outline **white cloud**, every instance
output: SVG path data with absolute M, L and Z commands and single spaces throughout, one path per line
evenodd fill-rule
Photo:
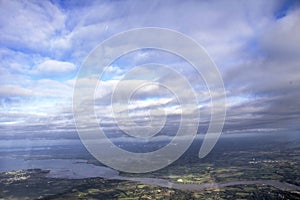
M 61 10 L 56 7 L 49 1 L 41 1 L 37 2 L 31 1 L 11 1 L 5 0 L 0 2 L 1 6 L 0 7 L 0 25 L 1 23 L 0 29 L 1 35 L 0 42 L 10 48 L 29 49 L 41 53 L 49 50 L 51 46 L 49 44 L 50 38 L 61 34 L 65 28 L 65 17 Z
M 68 2 L 63 9 L 59 3 L 55 5 L 50 1 L 15 1 L 1 0 L 0 5 L 0 93 L 0 97 L 31 96 L 37 97 L 36 101 L 28 102 L 27 110 L 39 110 L 46 115 L 50 109 L 65 110 L 65 106 L 72 96 L 76 68 L 96 45 L 114 34 L 133 28 L 151 26 L 175 29 L 190 36 L 206 48 L 218 66 L 225 79 L 225 86 L 231 91 L 229 95 L 228 112 L 229 123 L 236 124 L 244 119 L 249 120 L 249 126 L 257 120 L 269 120 L 267 113 L 281 113 L 283 117 L 289 115 L 289 111 L 297 112 L 300 108 L 296 102 L 299 96 L 299 66 L 300 20 L 299 9 L 295 8 L 288 11 L 285 17 L 276 20 L 273 13 L 281 7 L 281 1 L 170 1 L 153 1 L 145 3 L 140 1 L 133 1 L 93 2 L 89 5 L 76 6 L 73 2 Z M 116 85 L 117 79 L 126 69 L 111 66 L 106 69 L 108 74 L 106 81 L 100 81 L 95 95 L 99 117 L 111 117 L 108 98 Z M 155 95 L 163 100 L 163 94 L 159 89 L 147 87 L 140 90 L 141 100 L 130 106 L 141 109 L 132 115 L 139 116 L 147 115 L 146 109 L 151 109 L 159 104 L 168 104 L 168 102 L 144 101 L 143 97 Z M 182 65 L 179 71 L 188 78 L 192 80 L 192 86 L 196 88 L 200 101 L 205 101 L 200 107 L 206 110 L 209 99 L 208 91 L 197 85 L 199 78 L 194 72 L 185 69 L 186 65 Z M 135 56 L 128 58 L 133 63 L 150 62 L 156 59 L 170 65 L 172 58 L 163 55 L 159 52 L 138 52 Z M 158 72 L 161 77 L 171 85 L 184 93 L 185 89 L 177 80 L 165 74 Z M 124 83 L 129 87 L 123 89 L 125 94 L 140 77 L 132 77 L 136 79 Z M 180 109 L 175 106 L 167 106 L 168 113 L 179 114 Z M 235 97 L 246 97 L 247 101 L 234 102 Z M 24 111 L 21 101 L 15 115 Z M 87 87 L 91 87 L 89 79 L 81 79 Z M 43 98 L 50 98 L 49 102 L 38 101 Z M 259 97 L 262 93 L 266 96 L 273 96 L 268 98 Z M 29 124 L 31 120 L 39 120 L 34 118 L 26 120 Z
M 72 63 L 68 62 L 64 62 L 55 60 L 47 60 L 37 65 L 33 71 L 32 69 L 32 74 L 36 75 L 47 76 L 64 76 L 75 71 L 76 70 L 76 66 Z
M 42 80 L 38 80 L 30 87 L 34 92 L 35 96 L 40 97 L 50 97 L 54 98 L 71 99 L 72 97 L 73 88 L 71 86 L 64 82 L 61 82 L 49 79 L 40 79 Z
M 32 91 L 28 89 L 20 87 L 21 86 L 15 85 L 0 85 L 0 97 L 7 97 L 24 96 L 28 96 L 32 95 Z
M 289 60 L 295 58 L 299 59 L 300 53 L 300 9 L 296 9 L 289 12 L 288 15 L 270 24 L 267 28 L 265 32 L 263 32 L 260 38 L 260 42 L 263 49 L 267 54 L 269 56 L 273 59 L 284 59 L 284 58 Z

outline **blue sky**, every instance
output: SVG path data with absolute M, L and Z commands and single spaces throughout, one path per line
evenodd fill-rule
M 297 1 L 159 1 L 64 1 L 24 1 L 2 0 L 0 6 L 0 126 L 1 133 L 14 135 L 28 133 L 75 132 L 72 110 L 72 100 L 74 81 L 80 66 L 91 50 L 102 41 L 122 31 L 134 28 L 151 27 L 159 27 L 173 29 L 191 37 L 205 48 L 218 67 L 224 80 L 227 98 L 227 115 L 224 133 L 267 131 L 299 131 L 300 101 L 300 7 Z M 118 79 L 131 67 L 138 64 L 156 61 L 176 66 L 193 83 L 199 79 L 189 67 L 173 55 L 145 49 L 119 59 L 108 68 L 108 74 L 102 81 L 102 91 L 98 94 L 99 104 L 97 113 L 100 120 L 110 120 L 108 98 Z M 147 111 L 158 104 L 168 107 L 171 113 L 176 114 L 176 107 L 170 95 L 160 95 L 158 90 L 149 88 L 140 94 L 136 102 L 139 106 L 136 117 L 147 118 Z M 202 123 L 206 126 L 209 119 L 209 94 L 201 85 L 194 84 L 201 102 Z M 157 101 L 147 97 L 156 94 L 161 100 Z

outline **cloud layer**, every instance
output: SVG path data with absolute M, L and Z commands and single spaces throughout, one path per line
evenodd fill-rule
M 288 1 L 150 1 L 146 3 L 139 1 L 96 1 L 87 3 L 79 1 L 11 1 L 5 0 L 0 2 L 0 127 L 8 134 L 22 129 L 34 132 L 47 132 L 57 130 L 62 132 L 75 131 L 72 113 L 72 94 L 77 71 L 91 50 L 104 40 L 117 33 L 130 29 L 150 26 L 174 29 L 187 35 L 203 46 L 217 65 L 224 80 L 227 97 L 227 116 L 224 131 L 229 133 L 263 131 L 295 131 L 299 130 L 300 106 L 299 100 L 300 96 L 300 10 L 299 3 Z M 190 81 L 199 99 L 199 108 L 201 115 L 201 131 L 207 127 L 210 117 L 210 97 L 203 81 L 184 60 L 168 53 L 150 50 L 144 50 L 125 55 L 108 67 L 105 75 L 99 81 L 95 96 L 95 109 L 100 122 L 115 128 L 111 112 L 110 97 L 119 79 L 134 66 L 152 62 L 158 62 L 175 68 Z M 130 115 L 139 123 L 146 123 L 149 119 L 149 111 L 159 106 L 164 107 L 169 114 L 169 124 L 177 123 L 180 108 L 173 95 L 153 86 L 141 89 L 129 104 Z M 181 85 L 161 70 L 159 76 L 180 89 Z M 141 77 L 133 77 L 127 83 L 141 81 Z M 82 79 L 85 83 L 89 86 L 89 80 Z M 94 103 L 92 99 L 86 103 Z M 161 120 L 158 115 L 156 120 Z

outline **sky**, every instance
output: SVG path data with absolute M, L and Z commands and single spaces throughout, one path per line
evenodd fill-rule
M 218 68 L 223 79 L 226 93 L 226 118 L 223 134 L 239 133 L 300 131 L 300 104 L 300 5 L 298 1 L 232 1 L 194 1 L 190 0 L 156 1 L 121 0 L 111 1 L 34 1 L 0 0 L 0 134 L 2 138 L 41 135 L 64 135 L 76 133 L 72 109 L 73 90 L 77 74 L 85 59 L 98 44 L 116 34 L 133 28 L 156 27 L 171 29 L 182 33 L 192 38 L 205 49 Z M 98 119 L 108 130 L 117 128 L 112 122 L 110 99 L 112 91 L 124 74 L 135 66 L 151 62 L 157 62 L 177 68 L 191 83 L 199 100 L 198 108 L 201 114 L 200 133 L 208 126 L 210 117 L 210 96 L 202 80 L 186 62 L 171 53 L 148 49 L 139 51 L 123 56 L 107 67 L 106 75 L 99 82 L 100 86 L 96 96 L 95 106 Z M 170 115 L 168 125 L 172 129 L 172 124 L 178 122 L 179 104 L 171 93 L 153 85 L 140 90 L 129 106 L 130 115 L 139 123 L 148 123 L 150 110 L 162 105 Z M 165 80 L 172 81 L 162 69 L 156 70 Z M 172 84 L 180 89 L 180 83 L 173 80 Z M 140 81 L 140 77 L 132 77 L 131 81 Z M 156 116 L 156 121 L 161 121 L 160 116 Z

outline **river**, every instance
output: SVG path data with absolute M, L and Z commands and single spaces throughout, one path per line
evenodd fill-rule
M 47 177 L 52 178 L 80 179 L 97 177 L 116 180 L 124 180 L 137 182 L 145 184 L 153 185 L 170 188 L 184 190 L 198 190 L 213 189 L 222 188 L 230 186 L 241 185 L 248 185 L 252 184 L 267 185 L 272 186 L 281 190 L 288 191 L 300 191 L 300 187 L 295 185 L 275 180 L 262 180 L 240 181 L 232 181 L 224 183 L 216 183 L 194 184 L 187 184 L 173 183 L 167 180 L 163 179 L 156 178 L 134 177 L 130 177 L 120 176 L 118 171 L 112 169 L 107 167 L 101 166 L 97 166 L 92 164 L 88 164 L 86 160 L 74 159 L 53 159 L 31 160 L 26 160 L 19 158 L 5 158 L 1 157 L 0 160 L 0 172 L 5 172 L 9 171 L 16 170 L 32 169 L 37 168 L 50 171 Z

